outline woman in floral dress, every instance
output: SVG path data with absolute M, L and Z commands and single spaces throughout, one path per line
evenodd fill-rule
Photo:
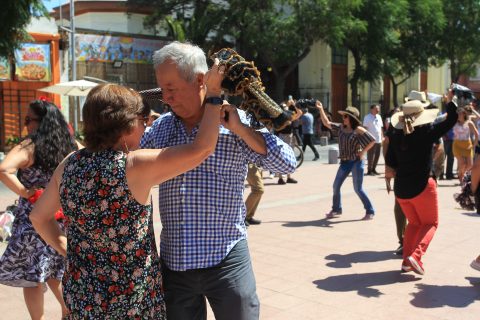
M 29 219 L 35 192 L 45 187 L 57 165 L 71 152 L 76 149 L 76 144 L 69 132 L 68 126 L 61 113 L 55 105 L 43 100 L 35 100 L 30 105 L 24 122 L 30 135 L 24 141 L 12 149 L 0 165 L 0 180 L 11 190 L 20 196 L 18 203 L 18 207 L 14 213 L 15 217 L 12 236 L 4 253 L 0 259 L 0 283 L 9 286 L 22 287 L 26 304 L 32 319 L 43 319 L 43 298 L 46 282 L 52 291 L 62 307 L 62 313 L 66 315 L 66 309 L 62 297 L 61 281 L 64 271 L 64 258 L 42 240 L 33 227 Z
M 150 109 L 143 104 L 139 94 L 128 88 L 111 84 L 104 84 L 96 87 L 89 93 L 83 111 L 85 140 L 86 148 L 67 157 L 56 170 L 44 196 L 38 202 L 31 216 L 32 221 L 39 234 L 60 253 L 67 256 L 67 269 L 63 280 L 65 301 L 69 312 L 68 319 L 166 319 L 162 290 L 162 282 L 159 256 L 156 251 L 151 221 L 152 208 L 150 202 L 150 188 L 197 166 L 213 152 L 217 143 L 221 105 L 206 104 L 198 135 L 192 143 L 159 150 L 137 150 L 148 119 Z M 219 96 L 221 91 L 220 84 L 224 74 L 218 69 L 218 60 L 206 77 L 206 96 Z M 54 223 L 52 213 L 61 205 L 65 215 L 66 237 Z

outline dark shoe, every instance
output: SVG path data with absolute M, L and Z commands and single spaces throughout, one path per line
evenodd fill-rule
M 286 183 L 291 183 L 295 184 L 299 182 L 298 181 L 292 178 L 287 178 Z
M 247 228 L 249 225 L 250 225 L 248 221 L 246 219 L 244 222 Z
M 403 245 L 400 245 L 395 251 L 395 255 L 401 255 L 399 256 L 403 255 Z
M 250 219 L 246 219 L 246 222 L 250 225 L 257 225 L 261 224 L 261 220 L 256 219 L 252 218 L 248 218 Z
M 334 218 L 334 217 L 342 214 L 342 212 L 339 212 L 337 211 L 332 210 L 326 214 L 326 219 L 329 219 Z
M 372 174 L 375 175 L 381 175 L 377 172 L 376 171 L 376 170 L 372 170 Z
M 360 220 L 367 221 L 373 220 L 374 216 L 374 214 L 367 214 Z
M 317 161 L 319 158 L 319 156 L 315 156 L 312 161 Z
M 367 176 L 373 176 L 373 173 L 370 171 L 369 171 L 364 175 Z
M 470 265 L 472 268 L 478 271 L 480 271 L 480 257 L 477 257 L 477 259 L 473 260 Z
M 280 185 L 284 185 L 287 183 L 282 179 L 284 178 L 279 178 L 278 183 Z

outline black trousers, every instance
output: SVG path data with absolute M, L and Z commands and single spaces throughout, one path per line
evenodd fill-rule
M 313 134 L 303 134 L 303 151 L 307 150 L 306 149 L 306 146 L 309 146 L 312 150 L 315 156 L 315 157 L 319 157 L 319 153 L 318 152 L 313 144 L 312 139 Z
M 377 166 L 380 155 L 381 149 L 381 143 L 375 143 L 374 146 L 367 151 L 367 162 L 368 160 L 367 172 L 377 171 L 376 170 L 376 166 Z

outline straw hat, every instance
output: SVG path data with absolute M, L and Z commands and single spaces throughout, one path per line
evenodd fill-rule
M 415 100 L 422 102 L 422 103 L 424 106 L 425 107 L 431 104 L 430 103 L 429 101 L 428 101 L 426 93 L 424 92 L 413 90 L 412 90 L 405 99 L 405 102 L 407 102 Z
M 354 107 L 350 106 L 348 106 L 345 110 L 337 112 L 343 116 L 344 115 L 348 115 L 350 116 L 360 124 L 363 123 L 359 120 L 360 116 L 360 113 L 358 109 Z
M 394 114 L 391 119 L 391 124 L 397 129 L 403 129 L 404 134 L 409 134 L 414 131 L 414 127 L 426 124 L 431 123 L 436 119 L 439 110 L 435 108 L 433 109 L 426 109 L 424 108 L 431 104 L 427 101 L 425 92 L 411 91 L 408 97 L 407 96 L 408 101 L 402 105 L 402 111 Z

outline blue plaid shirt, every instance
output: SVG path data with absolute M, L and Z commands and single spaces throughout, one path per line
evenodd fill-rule
M 159 187 L 159 203 L 162 224 L 161 239 L 161 257 L 169 269 L 177 271 L 210 267 L 219 264 L 227 255 L 237 242 L 247 237 L 245 224 L 244 185 L 248 162 L 254 163 L 266 169 L 284 174 L 294 172 L 296 165 L 294 153 L 289 146 L 266 130 L 261 130 L 267 145 L 267 155 L 261 155 L 251 150 L 243 140 L 224 127 L 220 125 L 218 142 L 214 153 L 196 168 L 163 183 Z M 151 129 L 142 137 L 141 148 L 163 148 L 193 142 L 198 132 L 198 125 L 188 135 L 181 120 L 169 112 L 156 120 Z M 247 123 L 244 112 L 239 112 L 243 123 Z

